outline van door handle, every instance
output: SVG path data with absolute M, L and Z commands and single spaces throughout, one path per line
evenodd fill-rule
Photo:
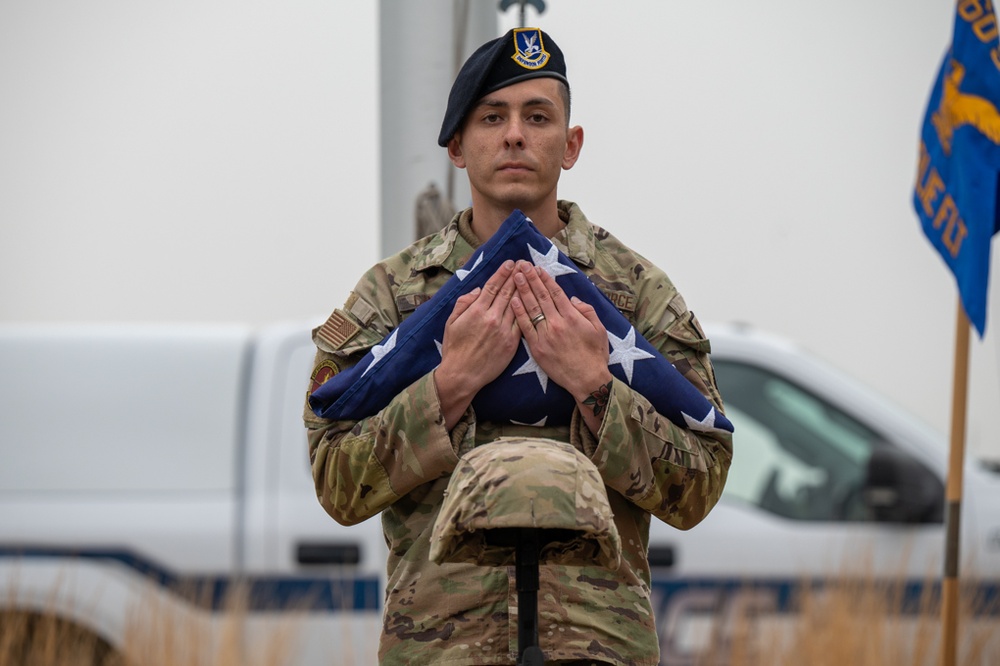
M 666 568 L 670 568 L 674 566 L 676 562 L 675 557 L 675 551 L 674 546 L 651 546 L 648 550 L 648 560 L 650 567 Z
M 330 564 L 343 565 L 355 565 L 361 562 L 361 547 L 356 543 L 329 543 L 309 542 L 297 544 L 297 560 L 299 564 L 310 565 Z

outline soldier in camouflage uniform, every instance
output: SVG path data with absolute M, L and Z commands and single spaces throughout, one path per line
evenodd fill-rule
M 594 562 L 588 566 L 543 565 L 540 575 L 539 643 L 550 663 L 652 666 L 658 663 L 658 644 L 650 598 L 650 571 L 646 555 L 651 514 L 679 529 L 690 529 L 706 516 L 721 495 L 733 452 L 730 432 L 697 432 L 680 428 L 654 410 L 647 399 L 609 374 L 607 334 L 589 304 L 567 299 L 553 279 L 527 262 L 507 262 L 483 287 L 459 299 L 445 328 L 441 364 L 392 399 L 378 414 L 358 421 L 326 421 L 305 410 L 318 501 L 340 524 L 353 525 L 380 513 L 389 553 L 380 658 L 381 664 L 514 664 L 517 657 L 517 598 L 512 567 L 432 562 L 431 534 L 451 476 L 466 453 L 501 438 L 544 438 L 567 443 L 592 461 L 605 484 L 622 550 L 617 569 Z M 468 170 L 474 205 L 456 215 L 445 228 L 376 265 L 359 282 L 343 306 L 312 334 L 318 348 L 312 388 L 352 365 L 443 285 L 517 207 L 614 302 L 631 324 L 719 409 L 723 407 L 709 359 L 709 342 L 667 275 L 586 218 L 577 204 L 556 199 L 556 186 L 561 170 L 573 167 L 583 144 L 582 128 L 569 126 L 569 95 L 562 54 L 548 35 L 538 29 L 520 29 L 482 46 L 465 64 L 454 84 L 439 141 L 457 167 Z M 470 401 L 509 364 L 522 338 L 545 373 L 573 395 L 577 403 L 569 427 L 517 425 L 478 421 Z

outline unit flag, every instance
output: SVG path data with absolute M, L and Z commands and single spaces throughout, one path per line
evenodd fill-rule
M 929 99 L 922 128 L 918 175 L 912 201 L 924 231 L 955 277 L 965 312 L 981 337 L 985 332 L 991 239 L 1000 229 L 998 204 L 1000 163 L 1000 48 L 997 20 L 990 0 L 961 0 L 957 3 L 952 43 L 944 57 Z

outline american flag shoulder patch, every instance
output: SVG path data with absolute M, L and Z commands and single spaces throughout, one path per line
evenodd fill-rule
M 316 331 L 316 336 L 330 346 L 334 350 L 341 348 L 357 334 L 361 329 L 361 327 L 349 319 L 339 310 L 335 310 L 325 323 Z

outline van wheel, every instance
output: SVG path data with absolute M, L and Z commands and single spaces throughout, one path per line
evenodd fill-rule
M 0 614 L 0 664 L 31 664 L 42 663 L 54 666 L 123 666 L 124 660 L 109 642 L 91 630 L 76 623 L 54 615 L 24 611 L 5 611 Z

